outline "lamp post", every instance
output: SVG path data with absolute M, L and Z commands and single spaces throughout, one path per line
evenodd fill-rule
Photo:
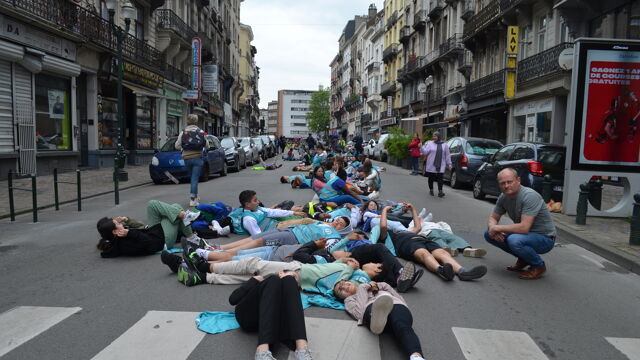
M 125 30 L 115 24 L 114 19 L 118 0 L 106 0 L 109 16 L 109 22 L 112 32 L 116 39 L 117 53 L 117 96 L 118 136 L 117 147 L 114 162 L 114 179 L 117 188 L 117 181 L 128 181 L 128 176 L 124 168 L 127 156 L 124 144 L 125 137 L 124 110 L 122 87 L 123 67 L 123 43 L 127 36 L 129 31 L 131 20 L 136 18 L 136 10 L 128 0 L 121 7 L 121 16 L 123 16 L 125 23 Z M 118 203 L 118 196 L 116 191 L 116 203 Z

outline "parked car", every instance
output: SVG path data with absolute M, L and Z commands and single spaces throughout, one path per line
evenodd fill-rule
M 184 163 L 181 152 L 174 147 L 178 137 L 171 137 L 167 141 L 153 157 L 149 166 L 150 177 L 154 183 L 159 184 L 170 180 L 165 171 L 181 181 L 190 181 L 190 174 L 187 170 Z M 212 173 L 227 176 L 227 165 L 225 161 L 225 151 L 217 137 L 210 135 L 206 135 L 211 147 L 203 150 L 204 167 L 199 181 L 207 181 Z
M 246 155 L 244 149 L 237 140 L 233 137 L 226 137 L 221 140 L 221 143 L 224 148 L 225 152 L 225 158 L 227 165 L 235 171 L 240 171 L 241 168 L 246 168 Z
M 258 149 L 253 139 L 248 137 L 240 138 L 240 143 L 244 149 L 248 163 L 253 164 L 260 162 L 260 154 Z
M 258 152 L 263 160 L 266 160 L 267 158 L 266 150 L 265 145 L 261 137 L 257 136 L 252 138 L 251 138 L 254 142 L 256 145 L 257 150 L 258 148 Z
M 391 134 L 382 134 L 378 139 L 375 146 L 374 145 L 373 154 L 373 158 L 379 160 L 386 162 L 388 156 L 387 149 L 385 144 L 388 139 L 389 139 L 390 135 Z
M 374 139 L 370 139 L 365 145 L 363 148 L 363 154 L 368 157 L 373 157 L 373 151 L 376 145 L 376 140 Z
M 269 158 L 274 156 L 276 152 L 275 149 L 275 145 L 271 140 L 268 135 L 262 135 L 259 137 L 263 140 L 266 151 L 264 152 L 267 154 L 266 157 Z
M 446 169 L 443 176 L 445 181 L 449 181 L 452 188 L 458 188 L 463 184 L 468 184 L 472 183 L 479 167 L 504 145 L 498 141 L 490 139 L 476 138 L 455 137 L 447 141 L 450 151 L 453 170 Z
M 522 185 L 532 188 L 542 194 L 543 180 L 545 175 L 549 174 L 552 178 L 552 198 L 556 201 L 562 201 L 566 147 L 559 145 L 540 143 L 528 143 L 524 142 L 510 144 L 503 147 L 494 154 L 479 168 L 473 183 L 473 196 L 478 199 L 482 199 L 486 195 L 499 196 L 501 192 L 498 184 L 497 177 L 498 172 L 506 168 L 514 168 L 520 177 Z
M 275 149 L 274 156 L 279 153 L 280 149 L 279 148 L 278 141 L 276 141 L 276 137 L 273 135 L 268 135 L 269 138 Z

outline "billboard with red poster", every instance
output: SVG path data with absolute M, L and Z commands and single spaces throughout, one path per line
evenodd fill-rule
M 578 72 L 578 85 L 576 89 L 576 98 L 573 157 L 572 155 L 572 169 L 595 169 L 620 171 L 625 170 L 640 171 L 640 47 L 637 43 L 631 44 L 612 42 L 607 44 L 601 41 L 590 43 L 587 41 L 577 44 L 578 66 L 573 69 Z

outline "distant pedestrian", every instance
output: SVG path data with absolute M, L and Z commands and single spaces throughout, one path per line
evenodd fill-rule
M 316 145 L 316 141 L 311 134 L 309 134 L 306 140 L 307 145 L 310 151 L 314 149 Z
M 408 146 L 411 160 L 412 170 L 411 175 L 419 175 L 419 165 L 420 149 L 421 141 L 420 137 L 418 133 L 416 133 L 415 136 L 409 144 Z
M 353 139 L 353 144 L 356 152 L 356 156 L 358 154 L 363 153 L 363 140 L 362 136 L 358 135 L 356 135 Z
M 434 197 L 433 186 L 434 180 L 437 181 L 438 189 L 438 197 L 444 197 L 445 195 L 443 191 L 443 175 L 447 166 L 450 170 L 452 165 L 448 145 L 442 140 L 440 132 L 436 131 L 432 136 L 433 141 L 426 144 L 421 148 L 421 154 L 426 156 L 425 169 L 428 178 L 429 194 Z
M 502 193 L 497 200 L 494 210 L 488 220 L 488 228 L 485 232 L 484 237 L 491 244 L 517 257 L 517 261 L 515 265 L 506 268 L 511 271 L 523 271 L 528 265 L 529 269 L 520 275 L 520 279 L 538 279 L 546 270 L 546 264 L 538 254 L 544 254 L 552 250 L 555 244 L 556 230 L 551 216 L 540 194 L 530 188 L 521 185 L 520 178 L 514 168 L 506 168 L 498 173 L 498 182 Z M 510 225 L 499 225 L 500 218 L 506 213 L 514 223 Z
M 198 120 L 198 116 L 190 113 L 187 117 L 187 125 L 176 141 L 175 148 L 182 151 L 182 155 L 187 171 L 190 175 L 190 199 L 189 206 L 194 207 L 199 205 L 198 190 L 198 182 L 204 166 L 203 153 L 203 149 L 210 147 L 204 132 L 197 126 Z
M 285 136 L 283 135 L 281 135 L 279 139 L 280 141 L 281 152 L 284 153 L 284 151 L 287 145 L 287 140 Z

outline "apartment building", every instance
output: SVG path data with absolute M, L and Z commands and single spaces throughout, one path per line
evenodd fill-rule
M 277 134 L 282 135 L 288 138 L 295 138 L 306 137 L 309 133 L 307 126 L 306 116 L 309 111 L 309 107 L 312 94 L 316 91 L 300 90 L 279 90 L 277 103 L 278 109 L 278 116 L 277 121 L 278 125 Z
M 379 127 L 378 123 L 381 117 L 381 113 L 383 106 L 382 98 L 380 95 L 380 90 L 384 76 L 382 62 L 382 55 L 384 48 L 383 40 L 384 30 L 384 10 L 378 11 L 374 4 L 371 4 L 368 10 L 368 17 L 366 23 L 366 29 L 361 37 L 362 59 L 363 65 L 361 75 L 363 106 L 360 123 L 361 123 L 361 131 L 358 133 L 366 140 L 372 138 Z
M 242 84 L 242 94 L 240 100 L 240 119 L 239 136 L 246 136 L 259 134 L 260 129 L 259 120 L 260 115 L 258 86 L 259 78 L 259 69 L 256 65 L 255 60 L 256 48 L 250 44 L 253 39 L 253 32 L 250 26 L 244 24 L 240 24 L 240 67 L 239 80 Z
M 270 101 L 268 104 L 268 110 L 267 108 L 268 114 L 267 128 L 266 133 L 274 135 L 278 133 L 278 127 L 279 129 L 278 120 L 278 101 Z
M 400 31 L 405 25 L 405 11 L 404 0 L 384 0 L 384 7 L 385 27 L 383 56 L 382 58 L 384 65 L 384 82 L 381 87 L 380 95 L 382 96 L 384 105 L 386 111 L 385 116 L 379 123 L 381 130 L 398 125 L 397 113 L 401 105 L 402 84 L 397 82 L 398 71 L 403 65 L 403 47 L 399 40 L 400 38 Z

